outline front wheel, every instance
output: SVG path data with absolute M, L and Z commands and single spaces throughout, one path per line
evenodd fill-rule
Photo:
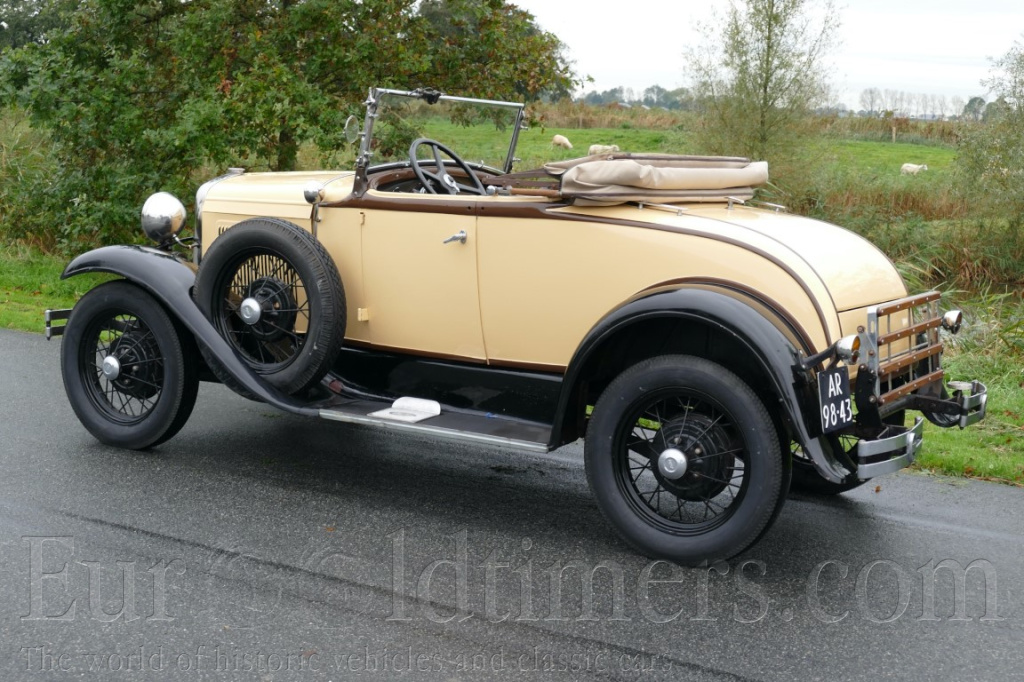
M 774 519 L 782 503 L 785 467 L 775 427 L 763 404 L 746 383 L 720 365 L 692 356 L 663 356 L 641 362 L 620 375 L 606 389 L 593 410 L 585 443 L 585 460 L 589 483 L 603 514 L 625 540 L 645 555 L 690 565 L 735 556 L 756 541 Z
M 164 442 L 180 430 L 192 412 L 198 391 L 197 361 L 193 341 L 182 335 L 161 305 L 139 287 L 123 281 L 112 281 L 93 288 L 75 306 L 67 324 L 61 348 L 61 362 L 64 385 L 72 407 L 81 422 L 92 435 L 105 444 L 130 449 L 143 449 Z

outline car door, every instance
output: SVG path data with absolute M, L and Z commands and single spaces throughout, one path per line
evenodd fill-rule
M 449 358 L 486 361 L 478 295 L 476 244 L 476 207 L 474 201 L 427 196 L 397 200 L 371 191 L 365 198 L 362 233 L 363 285 L 365 308 L 358 313 L 367 326 L 371 345 L 385 349 Z

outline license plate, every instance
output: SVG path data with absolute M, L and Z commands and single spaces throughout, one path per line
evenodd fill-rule
M 823 433 L 828 434 L 839 430 L 853 423 L 853 415 L 850 388 L 849 373 L 847 367 L 835 367 L 818 373 L 818 383 Z

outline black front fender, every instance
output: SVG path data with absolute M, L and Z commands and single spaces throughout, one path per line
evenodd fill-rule
M 591 367 L 590 362 L 607 342 L 632 325 L 661 318 L 689 321 L 715 329 L 735 338 L 770 380 L 772 389 L 798 439 L 822 476 L 837 483 L 846 479 L 850 473 L 844 465 L 835 459 L 829 446 L 811 424 L 816 424 L 816 394 L 810 393 L 810 376 L 800 365 L 801 352 L 806 354 L 812 349 L 798 346 L 800 335 L 769 307 L 742 292 L 700 285 L 659 290 L 627 302 L 607 315 L 588 334 L 577 349 L 566 373 L 559 405 L 559 423 L 571 408 L 575 393 Z
M 103 247 L 79 255 L 70 262 L 61 275 L 62 279 L 88 272 L 106 272 L 118 275 L 141 287 L 160 301 L 167 311 L 194 335 L 197 341 L 205 346 L 237 381 L 264 402 L 287 411 L 308 416 L 318 416 L 318 411 L 284 394 L 264 381 L 241 360 L 200 311 L 192 299 L 191 290 L 194 285 L 196 272 L 194 265 L 172 253 L 142 246 L 120 245 Z

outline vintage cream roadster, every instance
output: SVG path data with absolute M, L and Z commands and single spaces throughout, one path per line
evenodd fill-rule
M 74 258 L 63 277 L 99 270 L 120 277 L 88 292 L 71 311 L 47 311 L 47 334 L 63 334 L 62 367 L 67 396 L 84 426 L 103 443 L 137 450 L 161 444 L 181 429 L 190 415 L 201 379 L 219 380 L 243 395 L 294 413 L 355 424 L 544 452 L 584 437 L 587 478 L 604 516 L 626 541 L 646 555 L 687 563 L 734 556 L 755 542 L 777 517 L 791 485 L 829 495 L 911 464 L 922 444 L 922 416 L 939 425 L 965 427 L 985 417 L 986 388 L 977 381 L 944 382 L 942 335 L 959 331 L 961 313 L 940 311 L 938 292 L 910 295 L 892 263 L 874 246 L 849 231 L 754 202 L 755 188 L 767 180 L 767 164 L 743 159 L 616 153 L 551 163 L 540 169 L 514 172 L 516 143 L 524 122 L 521 105 L 444 96 L 438 92 L 373 89 L 362 126 L 351 127 L 360 147 L 354 171 L 253 174 L 236 169 L 198 188 L 194 238 L 181 238 L 186 210 L 176 198 L 161 192 L 144 203 L 142 225 L 157 247 L 107 246 Z

